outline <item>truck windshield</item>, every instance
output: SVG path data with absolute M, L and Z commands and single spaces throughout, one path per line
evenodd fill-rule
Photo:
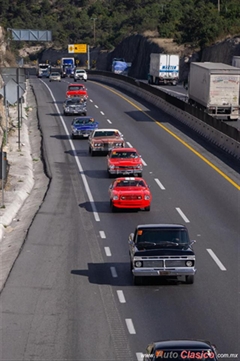
M 160 245 L 164 245 L 170 243 L 175 243 L 183 245 L 189 244 L 189 239 L 187 231 L 184 229 L 159 229 L 155 228 L 151 229 L 150 228 L 148 229 L 140 229 L 137 231 L 137 235 L 136 242 L 139 243 L 145 243 L 145 242 L 158 244 Z

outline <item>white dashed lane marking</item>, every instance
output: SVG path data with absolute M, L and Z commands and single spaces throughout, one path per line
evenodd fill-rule
M 143 353 L 139 352 L 136 353 L 137 361 L 143 361 L 143 357 L 144 357 Z
M 159 180 L 160 179 L 155 178 L 156 183 L 157 183 L 160 188 L 160 189 L 165 190 L 165 188 Z
M 105 240 L 106 236 L 104 231 L 99 231 L 100 236 L 103 240 L 104 238 Z
M 107 122 L 111 124 L 113 123 L 108 119 L 107 118 Z
M 103 115 L 104 115 L 104 112 L 102 111 L 99 112 Z
M 121 290 L 117 290 L 117 293 L 119 300 L 120 303 L 126 303 L 125 297 L 123 291 Z
M 216 263 L 218 266 L 222 271 L 226 271 L 226 268 L 225 267 L 216 255 L 211 249 L 207 249 L 207 251 Z
M 179 207 L 176 207 L 176 209 L 177 211 L 186 223 L 190 223 L 189 219 L 188 219 Z
M 96 108 L 99 108 L 97 107 L 99 106 L 95 105 Z
M 125 319 L 126 324 L 129 332 L 131 334 L 136 334 L 136 332 L 133 324 L 132 319 Z
M 114 267 L 110 267 L 111 273 L 113 278 L 119 277 L 118 276 L 116 270 L 116 268 Z
M 125 143 L 129 146 L 127 147 L 134 148 L 131 144 L 130 142 L 127 142 Z M 142 162 L 144 166 L 147 166 L 147 164 L 142 158 Z
M 111 251 L 109 247 L 104 247 L 106 255 L 106 256 L 110 257 L 111 255 Z

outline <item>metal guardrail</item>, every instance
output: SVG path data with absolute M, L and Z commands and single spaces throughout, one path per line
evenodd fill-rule
M 120 80 L 142 89 L 154 95 L 159 97 L 175 107 L 197 118 L 208 125 L 216 129 L 235 141 L 240 142 L 240 129 L 235 128 L 226 123 L 215 118 L 211 116 L 202 110 L 187 103 L 182 100 L 175 97 L 161 90 L 151 86 L 147 84 L 130 77 L 124 76 L 120 74 L 116 74 L 109 72 L 103 71 L 89 70 L 87 74 L 98 75 L 108 77 Z

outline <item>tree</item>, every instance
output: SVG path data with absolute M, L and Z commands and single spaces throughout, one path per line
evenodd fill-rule
M 178 26 L 177 27 L 177 32 L 175 38 L 178 43 L 185 44 L 190 44 L 194 46 L 199 46 L 201 49 L 207 45 L 209 45 L 218 37 L 221 32 L 222 20 L 223 20 L 217 11 L 212 4 L 207 5 L 204 0 L 195 0 L 194 8 L 189 7 L 188 9 L 182 17 Z

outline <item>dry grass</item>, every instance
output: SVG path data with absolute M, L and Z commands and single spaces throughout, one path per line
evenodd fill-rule
M 172 40 L 174 39 L 158 38 L 153 38 L 152 37 L 151 42 L 156 43 L 159 47 L 163 48 L 166 53 L 173 53 L 182 55 L 187 52 L 187 48 L 183 45 L 179 45 Z

